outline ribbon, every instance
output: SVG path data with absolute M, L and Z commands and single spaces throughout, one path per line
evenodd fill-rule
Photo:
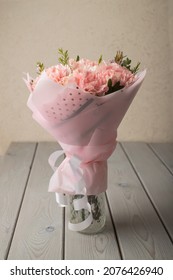
M 80 168 L 81 160 L 77 156 L 73 156 L 70 158 L 66 157 L 63 162 L 63 169 L 61 165 L 56 166 L 56 162 L 64 153 L 63 149 L 55 152 L 51 154 L 48 160 L 49 163 L 54 172 L 50 180 L 49 185 L 49 189 L 58 185 L 60 186 L 63 184 L 67 189 L 72 190 L 77 195 L 83 195 L 83 197 L 78 199 L 73 199 L 73 204 L 75 211 L 79 211 L 83 209 L 87 210 L 89 212 L 89 216 L 83 221 L 79 223 L 75 224 L 68 222 L 68 228 L 73 231 L 81 231 L 89 227 L 93 220 L 91 206 L 88 202 L 86 191 L 85 182 L 83 178 L 83 171 L 81 167 Z M 68 202 L 66 194 L 56 192 L 55 194 L 56 198 L 56 202 L 62 207 L 68 206 Z

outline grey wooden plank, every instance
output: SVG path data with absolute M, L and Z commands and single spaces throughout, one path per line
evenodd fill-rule
M 9 259 L 29 259 L 33 260 L 42 259 L 62 259 L 63 241 L 63 221 L 62 210 L 55 201 L 55 195 L 52 193 L 48 193 L 48 183 L 53 171 L 48 164 L 48 158 L 50 154 L 58 148 L 58 144 L 54 143 L 40 143 L 38 147 L 28 183 L 19 217 L 9 253 Z
M 152 151 L 145 143 L 124 143 L 123 146 L 131 161 L 139 177 L 143 184 L 146 191 L 150 197 L 166 228 L 169 233 L 171 239 L 173 240 L 173 220 L 172 216 L 173 210 L 173 177 L 162 162 L 158 158 Z
M 107 192 L 111 210 L 117 233 L 118 238 L 123 257 L 123 259 L 173 259 L 173 249 L 172 244 L 161 222 L 150 201 L 127 158 L 119 145 L 118 145 L 114 153 L 110 158 L 108 162 L 109 164 L 109 187 Z
M 102 233 L 94 234 L 84 234 L 76 232 L 70 231 L 68 228 L 69 213 L 66 210 L 66 223 L 65 238 L 66 236 L 65 243 L 65 259 L 70 260 L 72 259 L 77 260 L 92 260 L 96 259 L 97 260 L 116 259 L 120 259 L 120 255 L 113 227 L 108 209 L 107 204 L 106 205 L 106 209 L 107 219 L 105 228 Z
M 5 259 L 8 252 L 16 221 L 25 189 L 26 184 L 34 153 L 36 145 L 35 143 L 12 143 L 7 151 L 5 155 L 0 158 L 0 259 Z
M 173 143 L 152 143 L 148 145 L 154 150 L 154 151 L 157 155 L 164 163 L 173 175 Z

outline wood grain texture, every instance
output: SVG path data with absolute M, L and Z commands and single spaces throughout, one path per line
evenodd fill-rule
M 32 260 L 43 259 L 62 259 L 63 241 L 63 224 L 62 209 L 58 207 L 57 203 L 55 201 L 55 195 L 51 193 L 48 193 L 48 186 L 49 180 L 53 172 L 48 164 L 48 156 L 59 147 L 56 143 L 40 143 L 38 147 L 29 180 L 19 217 L 9 253 L 9 259 L 28 259 Z
M 89 235 L 73 232 L 67 228 L 68 214 L 66 209 L 64 228 L 64 211 L 56 203 L 54 194 L 48 193 L 48 183 L 53 172 L 48 164 L 48 156 L 60 146 L 55 143 L 40 143 L 35 154 L 36 143 L 14 143 L 10 147 L 6 155 L 0 158 L 0 258 L 5 259 L 7 255 L 9 259 L 29 259 L 33 260 L 42 259 L 82 259 L 119 259 L 123 256 L 123 259 L 173 259 L 173 247 L 171 241 L 173 229 L 172 215 L 173 211 L 173 186 L 172 165 L 172 144 L 153 144 L 147 145 L 143 143 L 123 143 L 122 148 L 119 144 L 114 153 L 108 160 L 109 177 L 107 194 L 108 204 L 106 208 L 107 222 L 105 230 L 101 233 L 93 235 Z
M 94 234 L 89 235 L 71 231 L 68 228 L 69 213 L 66 210 L 66 223 L 65 238 L 66 236 L 65 243 L 65 259 L 72 260 L 70 259 L 79 260 L 97 260 L 116 259 L 120 259 L 120 255 L 117 243 L 108 208 L 106 203 L 106 215 L 107 213 L 106 222 L 106 226 L 102 233 Z
M 10 146 L 6 154 L 0 158 L 0 259 L 5 259 L 7 255 L 10 244 L 21 203 L 22 201 L 29 172 L 34 154 L 36 144 L 32 143 L 25 144 L 21 143 L 14 143 L 10 145 Z
M 109 160 L 109 187 L 107 191 L 110 206 L 122 253 L 124 259 L 173 259 L 173 249 L 172 244 L 163 226 L 147 196 L 130 163 L 119 145 L 118 145 L 114 153 Z M 144 165 L 143 157 L 141 157 L 141 161 Z M 133 157 L 133 153 L 129 156 Z M 135 148 L 133 152 L 135 153 Z
M 173 240 L 173 220 L 172 216 L 173 210 L 173 177 L 165 166 L 151 150 L 145 143 L 124 143 L 123 146 L 131 161 L 139 177 L 143 184 L 145 189 L 152 201 L 166 228 L 169 233 L 171 239 Z
M 154 151 L 157 155 L 164 163 L 168 169 L 169 169 L 172 174 L 173 174 L 173 143 L 152 143 L 148 145 L 154 150 Z

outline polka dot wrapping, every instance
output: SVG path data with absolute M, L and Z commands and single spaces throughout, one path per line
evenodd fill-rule
M 78 145 L 82 142 L 83 144 L 88 143 L 90 138 L 96 129 L 100 131 L 106 130 L 106 136 L 110 127 L 113 125 L 117 130 L 119 124 L 122 119 L 145 76 L 145 70 L 139 77 L 136 82 L 129 87 L 102 97 L 93 95 L 83 90 L 74 84 L 70 84 L 63 86 L 53 81 L 43 72 L 34 90 L 31 94 L 28 101 L 28 106 L 33 112 L 34 119 L 36 120 L 53 135 L 56 135 L 56 139 L 59 141 L 67 140 L 67 133 L 68 135 L 68 142 Z M 56 125 L 58 127 L 58 131 L 53 130 Z M 100 142 L 102 137 L 99 134 Z
M 89 104 L 94 101 L 93 100 L 93 96 L 91 94 L 84 92 L 77 87 L 75 88 L 64 88 L 64 89 L 63 93 L 59 94 L 57 94 L 57 96 L 53 101 L 43 105 L 42 115 L 43 115 L 46 120 L 50 123 L 55 124 L 57 124 L 70 118 L 75 116 L 86 108 L 87 104 Z

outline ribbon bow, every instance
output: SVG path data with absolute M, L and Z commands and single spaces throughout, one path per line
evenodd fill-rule
M 67 157 L 64 160 L 57 168 L 56 162 L 64 153 L 63 149 L 52 153 L 49 158 L 48 161 L 51 167 L 55 171 L 51 178 L 49 184 L 49 189 L 55 189 L 58 185 L 61 191 L 61 186 L 66 189 L 68 193 L 72 193 L 76 195 L 83 195 L 83 198 L 73 199 L 73 203 L 75 211 L 80 211 L 78 210 L 84 209 L 88 210 L 89 216 L 83 221 L 79 223 L 75 224 L 69 222 L 67 227 L 71 230 L 76 231 L 81 231 L 89 227 L 93 220 L 91 209 L 91 205 L 88 202 L 86 191 L 85 182 L 83 178 L 83 171 L 81 167 L 81 160 L 76 156 L 72 156 L 71 158 Z M 55 192 L 56 200 L 60 207 L 64 207 L 68 206 L 68 200 L 66 194 L 59 192 Z

